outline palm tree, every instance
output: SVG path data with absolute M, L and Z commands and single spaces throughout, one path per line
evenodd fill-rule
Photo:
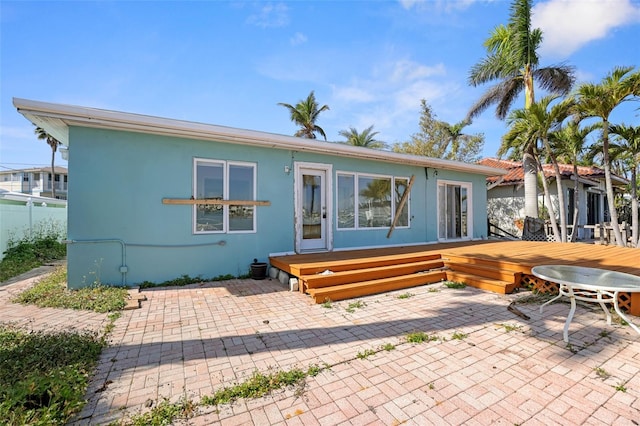
M 380 132 L 373 132 L 373 125 L 364 130 L 360 134 L 355 127 L 350 127 L 349 130 L 343 130 L 338 133 L 347 139 L 346 144 L 350 145 L 370 148 L 377 149 L 383 149 L 387 147 L 387 144 L 374 138 Z
M 609 118 L 611 113 L 617 106 L 626 101 L 637 100 L 640 95 L 640 71 L 631 72 L 635 67 L 615 67 L 599 84 L 583 83 L 577 88 L 578 104 L 582 118 L 594 117 L 601 119 L 603 165 L 605 176 L 605 182 L 612 227 L 616 241 L 619 246 L 625 246 L 618 222 L 618 216 L 615 206 L 612 180 L 611 175 L 611 162 L 609 148 Z
M 60 143 L 59 141 L 50 135 L 43 129 L 37 126 L 34 132 L 39 140 L 45 140 L 47 144 L 51 147 L 52 152 L 51 161 L 51 168 L 52 190 L 52 198 L 55 198 L 55 169 L 54 165 L 55 159 L 55 154 Z
M 552 132 L 549 136 L 553 149 L 559 161 L 572 165 L 573 170 L 574 182 L 573 194 L 574 196 L 574 207 L 572 225 L 572 233 L 569 239 L 571 241 L 576 241 L 578 227 L 577 225 L 579 214 L 579 192 L 578 165 L 581 161 L 586 150 L 585 142 L 588 135 L 600 126 L 594 125 L 586 126 L 581 128 L 578 121 L 572 120 L 567 125 L 556 131 Z
M 511 14 L 507 26 L 501 25 L 495 28 L 484 44 L 487 50 L 487 56 L 471 68 L 468 82 L 474 87 L 492 81 L 500 81 L 495 85 L 489 88 L 471 108 L 468 114 L 468 119 L 475 117 L 492 105 L 497 103 L 496 116 L 500 119 L 504 119 L 519 94 L 525 92 L 525 109 L 530 107 L 535 101 L 534 90 L 534 80 L 544 89 L 554 93 L 567 94 L 573 85 L 574 80 L 572 67 L 563 65 L 543 68 L 539 68 L 539 59 L 536 51 L 542 40 L 542 30 L 531 28 L 531 8 L 532 0 L 514 0 L 511 6 Z M 525 199 L 525 215 L 537 217 L 537 200 L 536 173 L 534 146 L 528 146 L 523 152 Z
M 550 132 L 559 128 L 564 120 L 571 114 L 574 103 L 571 98 L 553 105 L 550 104 L 558 99 L 559 95 L 551 95 L 543 97 L 539 102 L 534 103 L 528 108 L 515 110 L 509 115 L 508 122 L 510 130 L 503 138 L 501 149 L 508 147 L 521 152 L 527 150 L 534 152 L 538 140 L 540 140 L 553 167 L 556 181 L 558 204 L 558 214 L 560 221 L 560 230 L 557 226 L 553 205 L 550 201 L 550 197 L 545 177 L 543 172 L 542 178 L 545 189 L 545 197 L 550 210 L 550 218 L 556 239 L 563 242 L 567 242 L 567 220 L 565 200 L 561 181 L 562 177 L 556 157 L 549 140 Z M 541 164 L 539 167 L 542 171 Z
M 465 119 L 452 125 L 441 120 L 438 124 L 446 140 L 446 143 L 443 148 L 443 154 L 441 158 L 452 160 L 474 162 L 478 160 L 478 155 L 484 143 L 484 134 L 479 134 L 471 135 L 463 133 L 463 129 L 471 124 L 471 120 Z M 445 151 L 450 147 L 449 152 Z
M 307 98 L 298 102 L 295 106 L 285 103 L 277 103 L 280 105 L 288 109 L 290 113 L 290 119 L 301 128 L 293 136 L 311 139 L 316 139 L 316 132 L 323 136 L 326 141 L 327 139 L 324 130 L 316 124 L 316 122 L 320 113 L 329 109 L 328 105 L 319 106 L 315 98 L 314 91 L 311 91 Z
M 621 158 L 630 171 L 631 177 L 631 201 L 632 223 L 632 240 L 633 246 L 640 247 L 640 238 L 638 234 L 639 229 L 638 216 L 638 170 L 640 167 L 640 126 L 629 126 L 621 124 L 610 126 L 609 132 L 618 136 L 615 142 L 610 145 L 610 154 L 612 158 Z

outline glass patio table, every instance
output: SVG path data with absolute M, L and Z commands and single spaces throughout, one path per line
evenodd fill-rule
M 559 295 L 540 306 L 540 314 L 545 306 L 564 296 L 570 298 L 571 306 L 563 331 L 564 342 L 569 343 L 568 330 L 576 309 L 576 300 L 599 304 L 607 316 L 607 324 L 611 326 L 611 315 L 606 306 L 607 302 L 612 304 L 617 314 L 633 328 L 640 335 L 640 329 L 634 324 L 629 319 L 620 309 L 618 303 L 618 293 L 623 292 L 640 292 L 640 276 L 608 270 L 595 268 L 567 265 L 543 265 L 532 268 L 531 273 L 536 277 L 559 284 Z

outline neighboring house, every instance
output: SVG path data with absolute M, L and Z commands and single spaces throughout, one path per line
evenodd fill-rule
M 503 173 L 497 168 L 253 131 L 105 110 L 14 99 L 17 110 L 68 148 L 69 173 L 73 181 L 68 209 L 68 283 L 73 288 L 100 283 L 131 285 L 146 281 L 159 283 L 185 275 L 211 278 L 227 274 L 246 275 L 254 258 L 264 262 L 270 254 L 297 253 L 479 239 L 487 238 L 486 177 Z M 410 186 L 410 197 L 402 198 Z
M 52 185 L 55 185 L 56 199 L 67 200 L 68 182 L 68 172 L 67 168 L 54 166 L 55 173 L 52 177 L 51 167 L 5 170 L 0 171 L 0 188 L 8 191 L 29 194 L 39 197 L 52 197 Z
M 494 158 L 486 158 L 481 160 L 479 164 L 489 167 L 499 168 L 505 170 L 506 174 L 487 177 L 488 203 L 488 217 L 490 222 L 506 231 L 518 236 L 522 235 L 522 225 L 524 218 L 524 177 L 522 163 Z M 610 220 L 607 206 L 604 170 L 596 167 L 578 166 L 578 201 L 579 205 L 578 230 L 578 239 L 587 239 L 593 237 L 593 226 Z M 562 177 L 562 185 L 567 206 L 567 221 L 568 225 L 573 225 L 574 203 L 574 191 L 575 179 L 572 165 L 559 164 Z M 543 168 L 546 178 L 552 178 L 549 184 L 550 195 L 557 211 L 557 187 L 555 181 L 555 173 L 552 164 L 544 164 Z M 621 187 L 629 183 L 624 179 L 613 175 L 613 186 Z M 539 205 L 545 207 L 544 194 L 540 190 L 539 199 Z

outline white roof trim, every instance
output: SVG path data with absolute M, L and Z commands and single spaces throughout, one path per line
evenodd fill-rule
M 63 144 L 69 147 L 68 127 L 73 126 L 110 129 L 222 142 L 317 153 L 345 157 L 373 160 L 464 172 L 489 176 L 503 175 L 507 172 L 502 169 L 468 163 L 352 146 L 338 143 L 307 139 L 249 130 L 129 113 L 84 107 L 50 103 L 17 98 L 13 98 L 13 103 L 19 112 L 36 125 L 43 128 Z

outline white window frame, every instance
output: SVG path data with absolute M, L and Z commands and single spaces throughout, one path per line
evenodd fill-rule
M 359 178 L 364 177 L 376 179 L 391 179 L 391 224 L 396 214 L 397 205 L 394 192 L 396 179 L 400 179 L 405 180 L 408 186 L 410 179 L 409 177 L 358 172 L 340 171 L 336 171 L 336 208 L 339 209 L 339 193 L 338 189 L 340 176 L 350 176 L 354 178 L 354 196 L 356 199 L 354 203 L 354 226 L 349 228 L 339 227 L 339 212 L 336 210 L 336 229 L 339 231 L 365 231 L 390 229 L 390 226 L 382 227 L 361 227 L 359 223 Z M 406 226 L 395 226 L 394 229 L 407 229 L 411 228 L 411 215 L 410 204 L 411 194 L 409 194 L 406 204 L 408 218 Z
M 252 162 L 230 161 L 201 158 L 193 158 L 193 170 L 192 197 L 197 198 L 197 186 L 198 182 L 197 175 L 197 166 L 202 164 L 221 165 L 223 168 L 223 193 L 222 200 L 229 200 L 229 187 L 230 183 L 229 176 L 229 171 L 231 166 L 239 166 L 253 168 L 253 189 L 252 200 L 255 201 L 257 196 L 257 164 Z M 193 205 L 192 214 L 192 230 L 193 234 L 201 235 L 206 234 L 248 234 L 257 232 L 257 206 L 252 206 L 253 210 L 253 222 L 251 230 L 229 230 L 229 205 L 224 204 L 222 208 L 223 225 L 221 230 L 209 231 L 201 231 L 197 230 L 197 211 L 198 205 Z

